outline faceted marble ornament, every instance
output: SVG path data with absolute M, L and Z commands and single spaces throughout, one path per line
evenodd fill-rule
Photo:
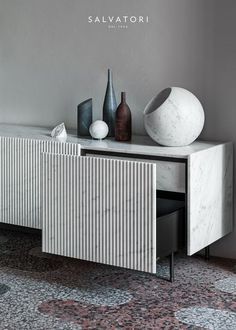
M 92 138 L 97 139 L 104 139 L 108 134 L 109 129 L 107 124 L 103 121 L 102 120 L 98 120 L 94 122 L 90 125 L 89 131 L 92 137 Z
M 144 111 L 144 122 L 145 128 L 149 136 L 157 143 L 164 146 L 185 146 L 190 144 L 197 139 L 203 129 L 205 117 L 202 105 L 195 95 L 185 89 L 177 87 L 173 87 L 165 89 L 152 99 L 147 105 Z
M 52 130 L 51 135 L 53 137 L 60 140 L 66 140 L 67 136 L 66 127 L 65 129 L 65 125 L 66 124 L 62 123 L 61 124 L 57 126 Z

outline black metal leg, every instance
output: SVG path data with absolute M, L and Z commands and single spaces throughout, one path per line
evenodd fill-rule
M 205 259 L 208 260 L 210 259 L 210 246 L 206 246 L 208 247 L 205 247 Z
M 170 268 L 170 282 L 173 282 L 174 280 L 174 252 L 172 252 L 169 257 L 170 266 L 169 270 Z

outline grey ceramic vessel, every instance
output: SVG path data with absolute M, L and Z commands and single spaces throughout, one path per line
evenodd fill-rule
M 108 136 L 112 137 L 115 136 L 115 115 L 117 107 L 117 103 L 112 79 L 112 72 L 109 68 L 108 71 L 108 78 L 106 92 L 104 100 L 103 109 L 103 120 L 107 123 L 109 130 Z
M 77 136 L 90 136 L 89 129 L 89 128 L 92 123 L 92 98 L 91 98 L 84 101 L 77 106 Z

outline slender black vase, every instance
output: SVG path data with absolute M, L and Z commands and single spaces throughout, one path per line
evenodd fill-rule
M 89 128 L 92 123 L 92 98 L 90 98 L 81 103 L 77 106 L 77 136 L 90 136 L 89 129 Z
M 103 107 L 103 120 L 107 123 L 109 130 L 108 136 L 112 137 L 115 136 L 115 114 L 117 107 L 116 97 L 114 91 L 112 77 L 112 73 L 110 69 L 108 69 L 108 79 L 105 97 Z

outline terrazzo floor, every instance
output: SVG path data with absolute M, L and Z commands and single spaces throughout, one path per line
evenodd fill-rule
M 156 276 L 139 272 L 45 254 L 41 252 L 41 235 L 1 230 L 0 235 L 0 329 L 16 330 L 91 329 L 172 329 L 203 329 L 236 330 L 236 261 L 217 258 L 206 261 L 201 257 L 194 257 L 176 256 L 175 277 L 175 282 L 171 283 Z M 162 277 L 168 275 L 168 262 L 164 260 L 158 264 L 158 275 Z

